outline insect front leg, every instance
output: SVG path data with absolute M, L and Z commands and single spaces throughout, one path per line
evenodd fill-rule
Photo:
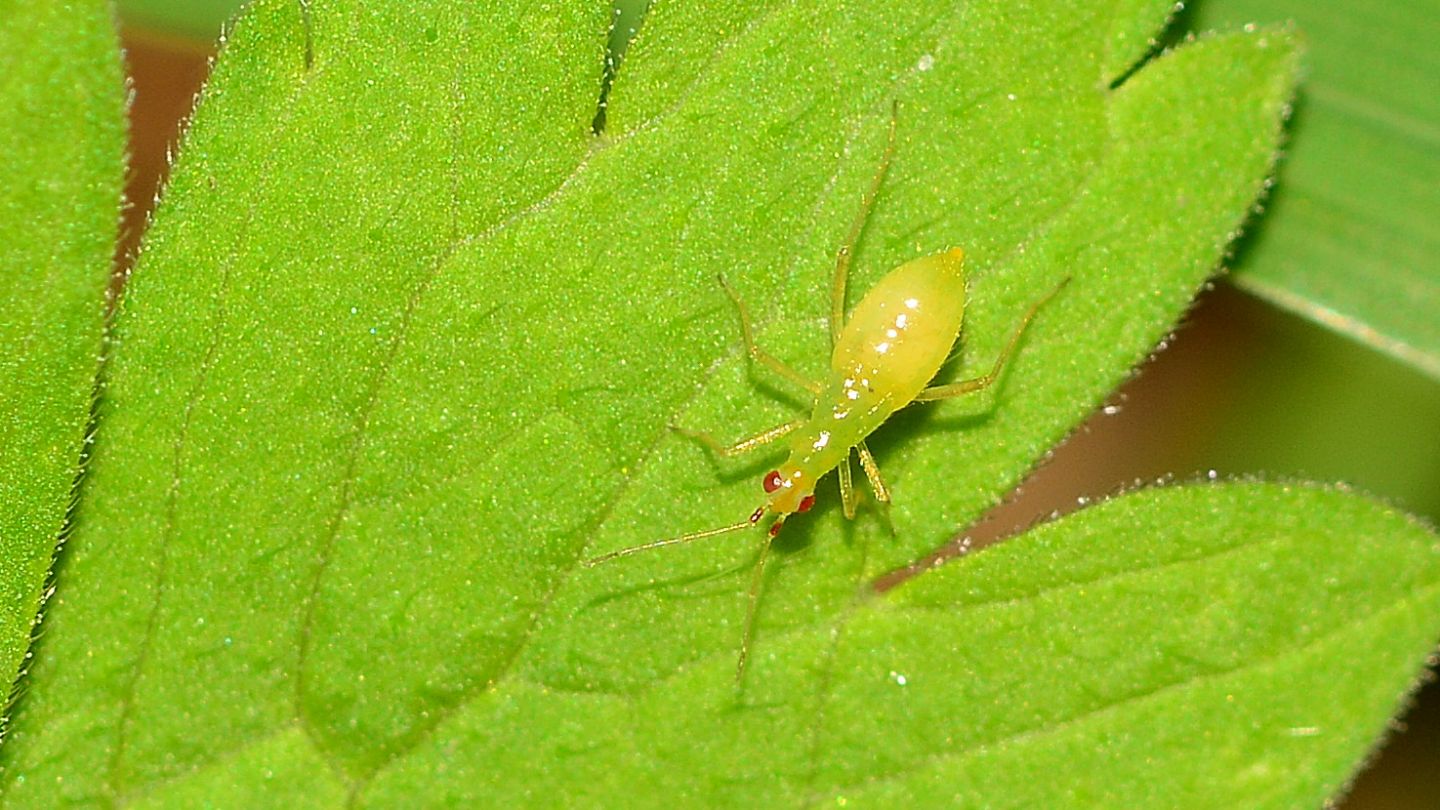
M 726 445 L 707 433 L 674 425 L 670 426 L 671 430 L 701 442 L 721 457 L 731 457 L 743 454 L 782 438 L 804 424 L 806 420 L 798 419 L 757 433 L 730 445 Z
M 758 614 L 758 609 L 764 582 L 766 566 L 774 535 L 768 533 L 761 547 L 752 577 L 749 589 L 747 610 L 735 678 L 737 685 L 743 684 L 744 675 L 748 661 Z

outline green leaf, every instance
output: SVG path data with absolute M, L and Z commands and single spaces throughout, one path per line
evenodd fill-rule
M 298 4 L 276 0 L 250 9 L 217 65 L 116 323 L 117 353 L 101 414 L 101 439 L 40 663 L 3 757 L 6 797 L 18 807 L 66 799 L 185 805 L 255 803 L 267 786 L 312 803 L 548 803 L 563 782 L 576 802 L 618 803 L 643 785 L 677 783 L 697 802 L 792 802 L 911 767 L 899 786 L 933 796 L 914 757 L 958 704 L 934 691 L 913 713 L 850 714 L 873 690 L 871 658 L 900 662 L 922 655 L 955 683 L 980 659 L 1005 673 L 993 683 L 1043 688 L 1057 619 L 960 647 L 933 644 L 904 613 L 858 598 L 872 578 L 933 548 L 994 503 L 1164 336 L 1219 259 L 1266 178 L 1296 66 L 1292 36 L 1272 29 L 1190 42 L 1114 85 L 1138 55 L 1135 8 L 1061 6 L 916 4 L 877 20 L 870 5 L 657 4 L 628 54 L 609 99 L 606 134 L 592 138 L 609 10 L 571 5 L 317 4 L 307 31 Z M 581 570 L 577 561 L 597 552 L 732 521 L 752 510 L 767 457 L 719 465 L 667 423 L 738 436 L 783 419 L 794 399 L 746 367 L 730 305 L 712 279 L 723 271 L 757 313 L 763 343 L 810 374 L 822 372 L 832 260 L 883 151 L 892 101 L 898 105 L 898 151 L 856 257 L 855 295 L 900 261 L 958 244 L 970 255 L 970 308 L 953 380 L 987 369 L 1025 309 L 1069 276 L 1074 281 L 1040 313 L 1001 384 L 976 398 L 906 411 L 872 443 L 896 496 L 893 540 L 870 514 L 845 525 L 832 501 L 790 525 L 769 571 L 750 674 L 737 697 L 732 680 L 756 541 L 712 541 Z M 1421 543 L 1410 524 L 1326 494 L 1273 510 L 1276 494 L 1238 487 L 1224 517 L 1324 529 L 1333 524 Z M 1418 642 L 1388 649 L 1387 703 L 1359 719 L 1361 742 L 1275 789 L 1309 794 L 1338 785 L 1418 667 Z M 969 700 L 961 728 L 997 729 L 1042 710 L 1038 690 L 1014 707 Z M 1096 638 L 1138 656 L 1165 639 L 1131 635 L 1132 625 Z M 1152 683 L 1087 660 L 1110 684 L 1097 701 Z M 1162 736 L 1168 755 L 1189 762 L 1203 754 Z M 1266 638 L 1304 637 L 1287 613 Z M 1188 520 L 1156 546 L 1189 548 Z M 1033 560 L 995 583 L 1047 572 Z M 1045 717 L 1086 710 L 1068 697 Z M 1151 674 L 1189 681 L 1178 665 Z M 1288 753 L 1257 748 L 1261 764 Z
M 1268 216 L 1243 248 L 1234 281 L 1244 289 L 1393 356 L 1433 378 L 1440 378 L 1440 267 L 1434 258 L 1440 251 L 1440 185 L 1440 93 L 1440 56 L 1435 49 L 1440 3 L 1387 0 L 1357 4 L 1343 0 L 1216 0 L 1198 4 L 1194 23 L 1202 28 L 1291 19 L 1304 31 L 1311 55 L 1287 154 Z
M 0 187 L 0 678 L 6 691 L 22 669 L 54 548 L 66 518 L 80 461 L 100 350 L 102 323 L 123 178 L 124 112 L 119 56 L 106 3 L 39 4 L 0 0 L 0 108 L 6 111 L 6 124 L 0 128 L 0 149 L 9 170 Z
M 506 682 L 448 721 L 446 729 L 377 781 L 364 798 L 383 807 L 424 792 L 441 804 L 525 804 L 536 784 L 577 804 L 616 804 L 615 797 L 679 797 L 699 806 L 1248 807 L 1314 807 L 1332 795 L 1415 682 L 1423 655 L 1432 650 L 1440 604 L 1440 541 L 1399 513 L 1341 492 L 1273 485 L 1234 484 L 1181 487 L 1116 499 L 919 577 L 884 599 L 860 602 L 832 634 L 805 629 L 769 637 L 748 689 L 766 694 L 737 706 L 727 680 L 733 661 L 723 653 L 629 696 L 549 691 L 522 680 Z
M 1182 9 L 1182 5 L 1166 0 L 1118 0 L 1112 4 L 1111 39 L 1108 52 L 1102 63 L 1106 74 L 1117 78 L 1122 77 L 1139 64 L 1144 57 L 1159 49 L 1162 35 L 1171 18 Z

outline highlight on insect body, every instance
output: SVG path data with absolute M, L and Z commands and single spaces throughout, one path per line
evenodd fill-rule
M 722 276 L 718 281 L 738 311 L 742 334 L 750 358 L 814 397 L 810 414 L 727 444 L 704 432 L 678 427 L 671 428 L 704 444 L 720 456 L 740 455 L 788 437 L 788 458 L 761 478 L 763 499 L 745 520 L 618 550 L 583 561 L 587 567 L 645 551 L 744 530 L 769 519 L 751 581 L 747 614 L 736 670 L 737 681 L 743 677 L 749 653 L 766 562 L 772 542 L 790 517 L 811 510 L 818 481 L 836 470 L 843 513 L 852 520 L 860 497 L 852 482 L 851 456 L 855 454 L 883 516 L 888 520 L 889 489 L 865 440 L 895 412 L 911 404 L 959 397 L 985 389 L 995 383 L 1038 310 L 1068 282 L 1068 278 L 1028 309 L 990 370 L 984 376 L 942 385 L 930 385 L 960 336 L 966 302 L 963 250 L 954 248 L 905 262 L 883 276 L 846 317 L 845 299 L 851 257 L 885 177 L 895 149 L 895 117 L 892 112 L 887 148 L 837 256 L 831 291 L 830 330 L 832 353 L 826 379 L 813 381 L 756 344 L 748 308 Z

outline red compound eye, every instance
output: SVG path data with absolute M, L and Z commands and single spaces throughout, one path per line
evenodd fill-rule
M 802 513 L 807 512 L 813 507 L 816 498 L 812 495 L 808 495 L 801 499 L 798 505 L 798 511 Z
M 771 470 L 763 479 L 762 485 L 766 493 L 772 493 L 779 489 L 782 485 L 782 479 L 778 471 Z

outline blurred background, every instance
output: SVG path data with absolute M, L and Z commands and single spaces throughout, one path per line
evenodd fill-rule
M 1079 502 L 1160 481 L 1239 476 L 1343 482 L 1438 524 L 1440 516 L 1440 372 L 1405 352 L 1366 331 L 1366 325 L 1313 303 L 1276 294 L 1263 267 L 1303 221 L 1305 200 L 1288 198 L 1288 172 L 1329 171 L 1319 147 L 1302 169 L 1283 164 L 1270 215 L 1253 225 L 1231 262 L 1233 274 L 1205 291 L 1165 345 L 1004 504 L 962 538 L 973 547 L 994 542 L 1058 511 L 1072 511 Z M 131 87 L 131 164 L 116 284 L 138 250 L 143 228 L 210 65 L 222 27 L 242 2 L 231 0 L 120 0 L 120 23 Z M 1402 717 L 1393 722 L 1388 740 L 1339 806 L 1348 810 L 1433 810 L 1440 807 L 1440 689 L 1432 676 Z M 1303 91 L 1291 129 L 1296 154 L 1305 149 L 1307 129 L 1324 130 L 1326 93 L 1311 101 L 1311 87 L 1324 88 L 1327 71 L 1348 70 L 1340 36 L 1364 39 L 1349 23 L 1363 17 L 1384 28 L 1385 15 L 1352 2 L 1349 16 L 1326 12 L 1327 3 L 1308 5 L 1282 0 L 1221 0 L 1181 13 L 1171 35 L 1252 21 L 1271 22 L 1295 19 L 1309 39 L 1312 80 Z M 1420 217 L 1420 233 L 1405 236 L 1425 267 L 1402 268 L 1419 276 L 1435 276 L 1436 252 L 1422 249 L 1437 241 L 1440 149 L 1440 116 L 1423 117 L 1400 122 L 1416 132 L 1429 173 L 1413 179 L 1422 185 L 1420 210 L 1397 214 Z M 1416 57 L 1432 79 L 1440 70 L 1434 43 L 1440 40 L 1440 7 L 1424 11 L 1412 5 L 1404 17 L 1424 53 L 1392 49 L 1375 58 L 1398 60 Z M 611 47 L 618 61 L 649 0 L 620 1 Z

